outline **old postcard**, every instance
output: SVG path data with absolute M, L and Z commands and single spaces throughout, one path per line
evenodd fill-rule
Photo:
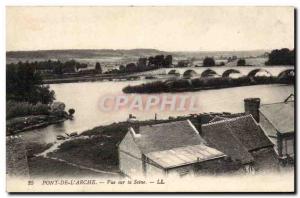
M 95 6 L 85 7 L 13 7 L 6 7 L 6 171 L 8 192 L 295 192 L 294 162 L 295 158 L 295 74 L 294 27 L 295 11 L 293 7 L 201 7 L 197 6 L 165 7 L 99 7 Z

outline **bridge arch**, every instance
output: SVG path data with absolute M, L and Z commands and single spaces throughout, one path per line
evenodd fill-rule
M 189 69 L 190 70 L 186 70 L 183 74 L 184 77 L 191 77 L 198 74 L 197 73 L 195 70 Z
M 242 73 L 238 70 L 234 69 L 229 69 L 225 71 L 224 71 L 222 75 L 222 77 L 229 77 L 230 75 L 231 74 L 236 73 L 240 74 Z
M 207 69 L 201 73 L 201 77 L 209 77 L 215 75 L 217 75 L 216 71 L 215 71 L 211 69 Z
M 247 76 L 250 77 L 255 77 L 255 75 L 259 72 L 264 72 L 269 74 L 269 76 L 272 76 L 272 74 L 268 71 L 264 69 L 255 69 L 251 71 L 250 71 Z
M 295 70 L 293 69 L 289 69 L 285 70 L 281 72 L 278 74 L 278 78 L 290 77 L 294 77 L 295 75 Z

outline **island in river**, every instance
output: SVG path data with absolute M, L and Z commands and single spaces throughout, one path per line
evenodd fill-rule
M 247 76 L 243 76 L 238 78 L 220 77 L 203 78 L 185 79 L 178 79 L 172 80 L 160 81 L 145 83 L 133 86 L 126 86 L 123 90 L 124 93 L 155 93 L 172 92 L 170 93 L 177 92 L 198 91 L 205 90 L 226 88 L 233 87 L 238 87 L 254 85 L 273 84 L 295 84 L 295 76 L 274 77 L 270 76 L 255 76 L 251 77 Z

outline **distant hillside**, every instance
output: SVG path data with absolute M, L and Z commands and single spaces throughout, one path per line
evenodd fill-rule
M 73 59 L 71 58 L 77 59 L 75 58 L 82 59 L 89 59 L 106 57 L 125 56 L 149 56 L 158 54 L 167 53 L 158 50 L 152 49 L 142 49 L 120 50 L 107 49 L 93 50 L 84 50 L 76 49 L 74 50 L 50 50 L 28 51 L 12 51 L 6 52 L 6 57 L 9 58 L 15 58 L 42 59 Z
M 200 59 L 207 56 L 213 56 L 216 58 L 233 56 L 242 57 L 255 57 L 263 55 L 266 51 L 262 50 L 248 51 L 240 51 L 208 52 L 204 51 L 194 52 L 170 52 L 162 51 L 154 49 L 132 49 L 128 50 L 120 49 L 115 50 L 111 49 L 87 50 L 83 49 L 77 49 L 73 50 L 49 50 L 27 51 L 10 51 L 6 52 L 7 63 L 21 61 L 34 61 L 54 59 L 63 60 L 61 61 L 72 59 L 80 60 L 89 62 L 93 62 L 97 61 L 102 62 L 121 62 L 136 61 L 140 57 L 145 57 L 154 56 L 159 54 L 163 54 L 165 55 L 169 54 L 173 55 L 174 59 L 185 59 L 189 58 Z

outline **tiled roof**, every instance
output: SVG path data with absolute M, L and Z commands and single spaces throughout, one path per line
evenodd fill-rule
M 169 150 L 175 148 L 188 146 L 202 144 L 200 143 L 205 143 L 205 140 L 199 135 L 197 131 L 189 120 L 184 121 L 178 121 L 172 122 L 153 125 L 141 126 L 139 131 L 139 135 L 134 136 L 134 140 L 140 149 L 144 154 L 149 153 L 154 151 L 158 151 Z
M 163 151 L 156 151 L 146 154 L 146 157 L 153 161 L 160 166 L 164 168 L 171 168 L 181 166 L 188 164 L 192 164 L 198 162 L 205 161 L 218 158 L 225 156 L 225 154 L 215 149 L 209 147 L 203 144 L 198 144 L 200 145 L 197 145 L 182 147 L 177 148 Z
M 210 144 L 212 146 L 230 156 L 235 160 L 239 160 L 243 163 L 247 163 L 253 161 L 253 158 L 249 152 L 250 151 L 255 150 L 266 147 L 273 146 L 273 145 L 270 141 L 265 135 L 262 129 L 255 121 L 251 115 L 248 115 L 240 117 L 213 122 L 203 125 L 202 126 L 202 132 L 203 136 Z
M 283 133 L 294 132 L 294 102 L 290 101 L 285 103 L 284 102 L 280 103 L 267 104 L 261 105 L 260 109 L 259 110 L 266 118 L 277 130 L 278 132 Z
M 215 116 L 212 120 L 209 121 L 209 123 L 215 122 L 227 119 L 229 119 L 224 117 L 219 116 Z

